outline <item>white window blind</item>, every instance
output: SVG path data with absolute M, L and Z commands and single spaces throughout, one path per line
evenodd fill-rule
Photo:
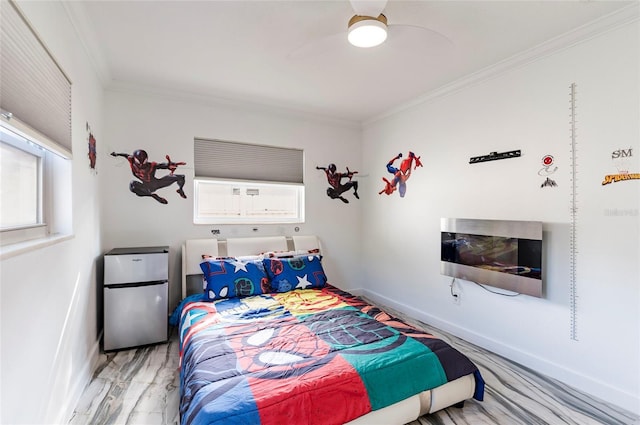
M 72 149 L 71 134 L 71 82 L 64 73 L 13 1 L 2 0 L 1 4 L 0 37 L 0 106 L 3 120 L 19 130 L 33 129 L 45 137 L 37 137 L 38 141 L 46 148 L 66 158 L 70 158 Z
M 297 149 L 248 144 L 220 140 L 194 139 L 194 165 L 196 178 L 207 178 L 272 182 L 302 184 L 304 167 L 303 150 Z

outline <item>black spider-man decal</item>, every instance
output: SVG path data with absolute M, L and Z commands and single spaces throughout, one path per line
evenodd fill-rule
M 163 163 L 158 163 L 154 161 L 148 161 L 148 156 L 146 151 L 140 149 L 135 151 L 130 155 L 126 153 L 120 153 L 112 152 L 110 156 L 119 157 L 124 157 L 128 160 L 132 173 L 139 181 L 134 180 L 130 182 L 130 191 L 141 197 L 152 197 L 159 202 L 166 205 L 168 202 L 165 198 L 161 197 L 155 193 L 158 189 L 169 186 L 174 183 L 178 183 L 178 188 L 176 191 L 181 197 L 186 199 L 186 195 L 183 190 L 185 182 L 185 176 L 180 174 L 173 174 L 179 165 L 185 165 L 185 162 L 172 162 L 168 154 L 166 156 L 167 162 Z M 157 179 L 155 175 L 157 169 L 168 169 L 170 173 Z

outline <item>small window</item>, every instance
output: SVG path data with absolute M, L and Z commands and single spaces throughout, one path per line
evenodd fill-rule
M 240 143 L 219 140 L 194 139 L 195 166 L 194 193 L 194 224 L 219 224 L 242 223 L 248 224 L 273 223 L 303 223 L 304 217 L 303 150 L 297 149 Z
M 201 224 L 262 223 L 299 223 L 304 221 L 304 187 L 300 185 L 217 180 L 197 179 L 194 182 L 195 203 L 194 214 L 194 223 Z
M 72 148 L 71 115 L 71 82 L 53 56 L 14 1 L 2 1 L 0 17 L 0 140 L 0 259 L 34 248 L 40 242 L 48 244 L 72 234 L 71 166 Z M 19 242 L 43 239 L 25 244 Z
M 43 171 L 46 163 L 47 152 L 36 144 L 10 131 L 6 127 L 0 126 L 0 164 L 1 168 L 0 177 L 0 231 L 2 235 L 2 245 L 13 243 L 46 236 L 47 231 L 45 219 L 43 215 Z

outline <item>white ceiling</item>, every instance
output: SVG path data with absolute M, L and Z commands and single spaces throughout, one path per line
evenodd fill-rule
M 610 1 L 389 1 L 385 10 L 389 23 L 427 27 L 429 31 L 407 26 L 392 27 L 387 42 L 377 48 L 361 49 L 350 46 L 346 39 L 347 22 L 354 13 L 348 0 L 305 1 L 183 1 L 104 1 L 65 2 L 72 13 L 107 87 L 132 87 L 174 92 L 275 106 L 353 121 L 367 120 L 487 67 L 544 45 L 564 34 L 579 32 L 585 24 L 603 17 L 610 20 L 616 10 L 628 10 L 632 2 Z

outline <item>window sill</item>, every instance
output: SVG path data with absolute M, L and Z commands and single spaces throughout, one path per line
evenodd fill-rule
M 0 260 L 3 260 L 42 248 L 56 244 L 73 238 L 74 234 L 66 234 L 64 235 L 55 235 L 44 238 L 41 238 L 27 241 L 4 246 L 0 247 Z

